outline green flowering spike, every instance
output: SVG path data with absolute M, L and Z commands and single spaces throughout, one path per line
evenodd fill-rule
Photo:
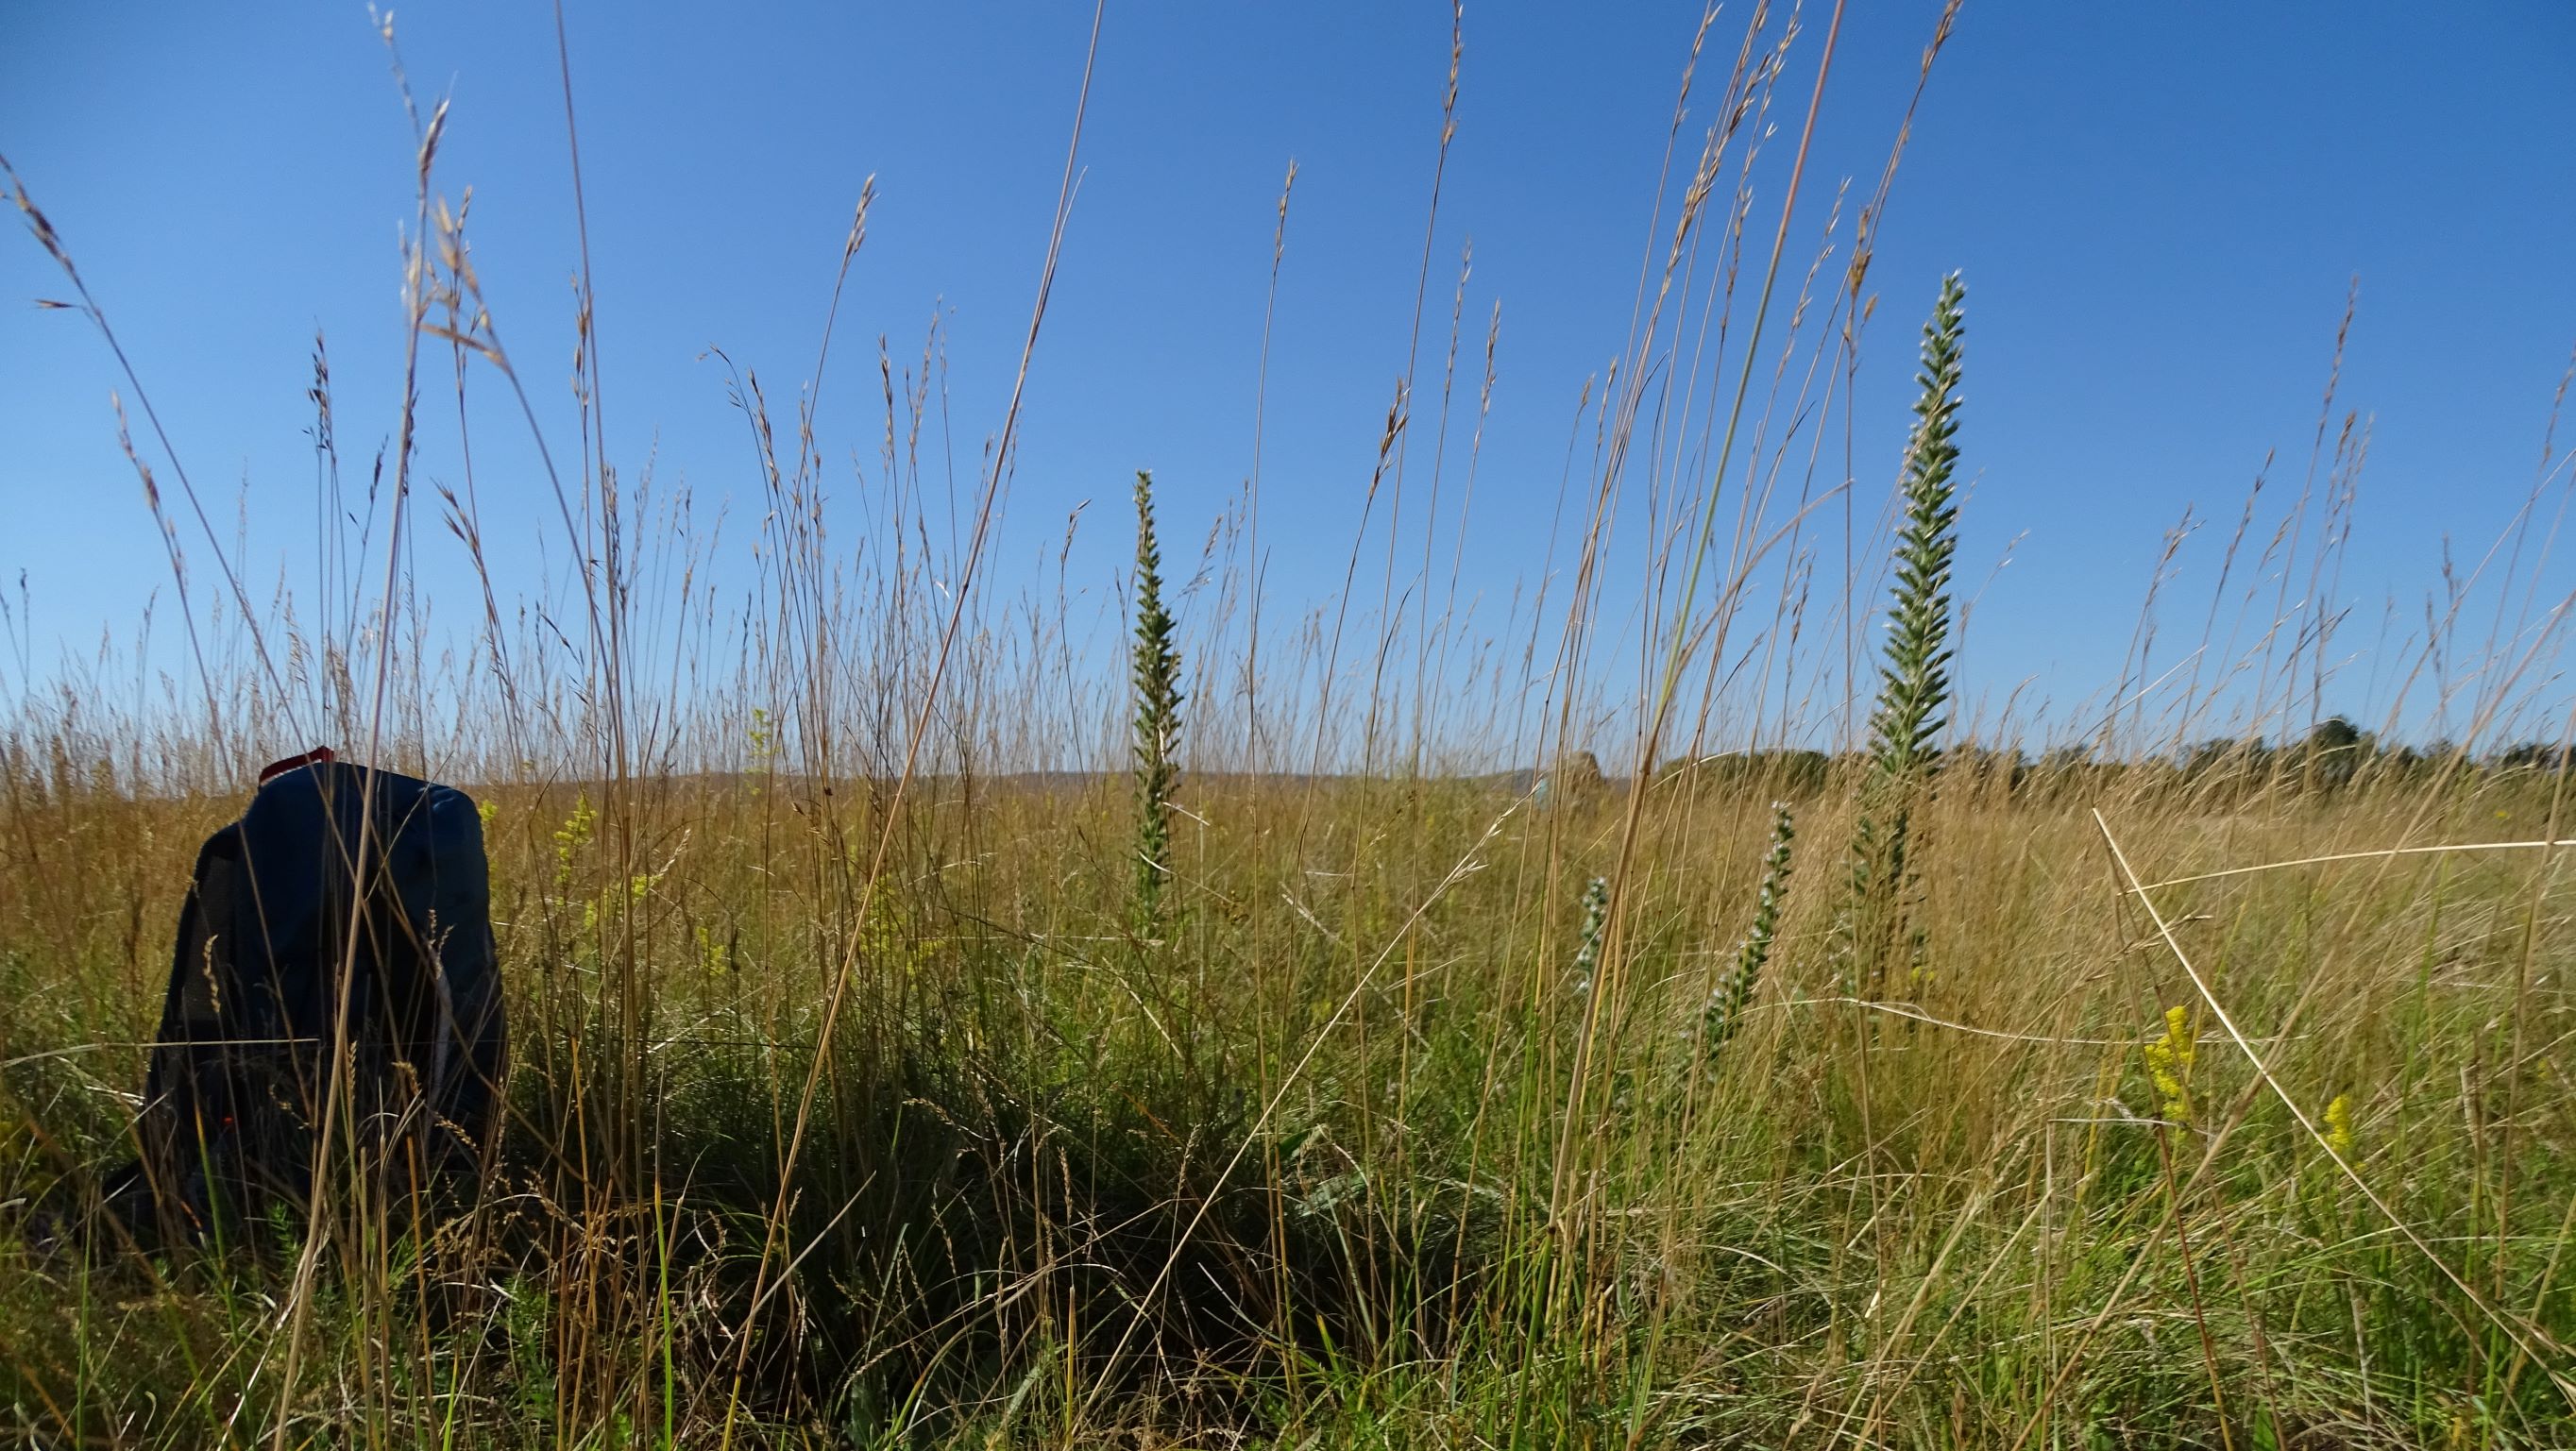
M 1179 658 L 1175 622 L 1163 605 L 1159 550 L 1154 524 L 1150 472 L 1138 471 L 1135 489 L 1138 524 L 1136 556 L 1136 623 L 1131 677 L 1137 700 L 1133 752 L 1139 808 L 1134 882 L 1138 933 L 1149 938 L 1160 932 L 1162 893 L 1171 868 L 1170 800 L 1179 773 L 1174 757 L 1180 726 Z
M 1775 802 L 1769 852 L 1766 857 L 1753 920 L 1729 973 L 1708 1002 L 1703 1019 L 1704 1050 L 1713 1058 L 1733 1038 L 1754 998 L 1761 973 L 1774 943 L 1792 861 L 1793 819 L 1787 804 Z
M 1951 581 L 1959 513 L 1954 486 L 1964 344 L 1964 286 L 1956 273 L 1944 279 L 1932 318 L 1924 328 L 1916 419 L 1902 481 L 1905 511 L 1893 554 L 1896 579 L 1877 701 L 1870 718 L 1867 765 L 1848 868 L 1846 906 L 1836 921 L 1831 951 L 1847 989 L 1874 1000 L 1883 995 L 1893 958 L 1919 963 L 1920 934 L 1909 919 L 1916 875 L 1910 852 L 1913 818 L 1929 795 L 1949 696 Z
M 1582 901 L 1583 912 L 1574 962 L 1571 989 L 1575 995 L 1582 996 L 1590 991 L 1607 923 L 1609 899 L 1606 878 L 1594 877 L 1587 884 Z

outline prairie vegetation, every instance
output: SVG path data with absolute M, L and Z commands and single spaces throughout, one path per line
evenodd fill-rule
M 1262 592 L 1257 485 L 1169 580 L 1143 476 L 1128 618 L 1105 649 L 1046 580 L 997 587 L 985 540 L 1015 460 L 1016 395 L 945 548 L 916 526 L 934 485 L 914 456 L 928 383 L 891 363 L 864 538 L 833 534 L 811 396 L 778 421 L 747 380 L 760 518 L 747 605 L 718 604 L 682 508 L 604 462 L 590 372 L 550 479 L 586 570 L 552 601 L 485 574 L 470 636 L 433 649 L 402 562 L 438 539 L 480 561 L 476 492 L 413 477 L 418 400 L 406 398 L 381 494 L 344 495 L 319 380 L 327 500 L 382 532 L 339 599 L 256 603 L 190 533 L 192 681 L 154 700 L 113 660 L 19 683 L 0 744 L 0 1435 L 39 1445 L 1262 1445 L 2551 1446 L 2576 1441 L 2576 1103 L 2564 751 L 2533 508 L 2497 576 L 2495 632 L 2469 639 L 2458 595 L 2394 670 L 2466 727 L 2463 745 L 2404 747 L 2335 715 L 2333 565 L 2361 459 L 2329 396 L 2306 491 L 2248 504 L 2196 647 L 2153 656 L 2152 593 L 2127 678 L 2051 737 L 1957 697 L 1956 462 L 1975 453 L 1973 318 L 1954 279 L 1932 305 L 1910 448 L 1872 548 L 1893 566 L 1834 597 L 1818 583 L 1815 507 L 1868 486 L 1799 478 L 1865 314 L 1871 204 L 1799 282 L 1754 205 L 1746 134 L 1790 76 L 1792 39 L 1755 22 L 1737 58 L 1698 56 L 1720 120 L 1661 212 L 1636 335 L 1587 407 L 1565 538 L 1506 621 L 1458 605 L 1442 512 L 1357 521 L 1344 591 L 1293 616 Z M 513 1043 L 506 1123 L 470 1209 L 423 1219 L 354 1172 L 264 1247 L 130 1252 L 67 1232 L 128 1142 L 176 911 L 198 840 L 234 815 L 261 760 L 312 741 L 468 786 L 483 805 Z M 519 388 L 435 173 L 437 113 L 423 123 L 411 342 L 465 387 Z M 1472 478 L 1476 338 L 1455 318 L 1437 405 L 1455 500 Z M 1406 387 L 1391 405 L 1370 510 L 1435 424 Z M 133 453 L 160 523 L 196 492 L 146 431 Z M 71 271 L 71 248 L 20 190 L 36 239 Z

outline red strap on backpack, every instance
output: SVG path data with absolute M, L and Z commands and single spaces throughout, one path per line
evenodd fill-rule
M 263 786 L 276 777 L 290 771 L 311 765 L 334 762 L 337 756 L 332 748 L 325 746 L 316 748 L 305 753 L 273 762 L 263 768 L 258 777 L 258 784 Z

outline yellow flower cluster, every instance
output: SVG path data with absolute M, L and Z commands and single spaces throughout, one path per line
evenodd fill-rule
M 2338 1094 L 2328 1103 L 2323 1116 L 2326 1129 L 2325 1140 L 2328 1147 L 2337 1157 L 2349 1160 L 2356 1147 L 2349 1094 Z
M 2186 1009 L 2178 1004 L 2165 1010 L 2163 1037 L 2145 1046 L 2144 1053 L 2149 1074 L 2158 1096 L 2162 1117 L 2187 1126 L 2193 1117 L 2189 1085 L 2191 1071 L 2196 1058 L 2196 1037 L 2189 1025 Z
M 730 970 L 733 959 L 731 941 L 720 941 L 701 923 L 693 929 L 703 970 L 712 975 Z
M 569 885 L 575 856 L 591 839 L 596 825 L 596 812 L 583 792 L 577 798 L 573 814 L 554 833 L 558 865 L 557 888 L 561 890 Z
M 610 887 L 602 889 L 598 897 L 583 904 L 582 932 L 585 937 L 595 935 L 602 919 L 602 909 L 613 901 L 616 889 Z M 629 879 L 627 894 L 630 903 L 641 904 L 646 898 L 659 874 L 638 874 Z

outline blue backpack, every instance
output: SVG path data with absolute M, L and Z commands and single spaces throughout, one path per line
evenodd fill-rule
M 432 1182 L 469 1184 L 492 1150 L 506 1043 L 480 819 L 472 799 L 452 787 L 339 762 L 325 749 L 269 766 L 242 818 L 205 841 L 179 919 L 172 970 L 138 1128 L 141 1158 L 123 1177 L 130 1211 L 146 1198 L 162 1232 L 201 1237 L 221 1217 L 254 1217 L 279 1205 L 301 1209 L 319 1150 L 401 1196 Z M 318 1143 L 333 1093 L 331 1144 Z

